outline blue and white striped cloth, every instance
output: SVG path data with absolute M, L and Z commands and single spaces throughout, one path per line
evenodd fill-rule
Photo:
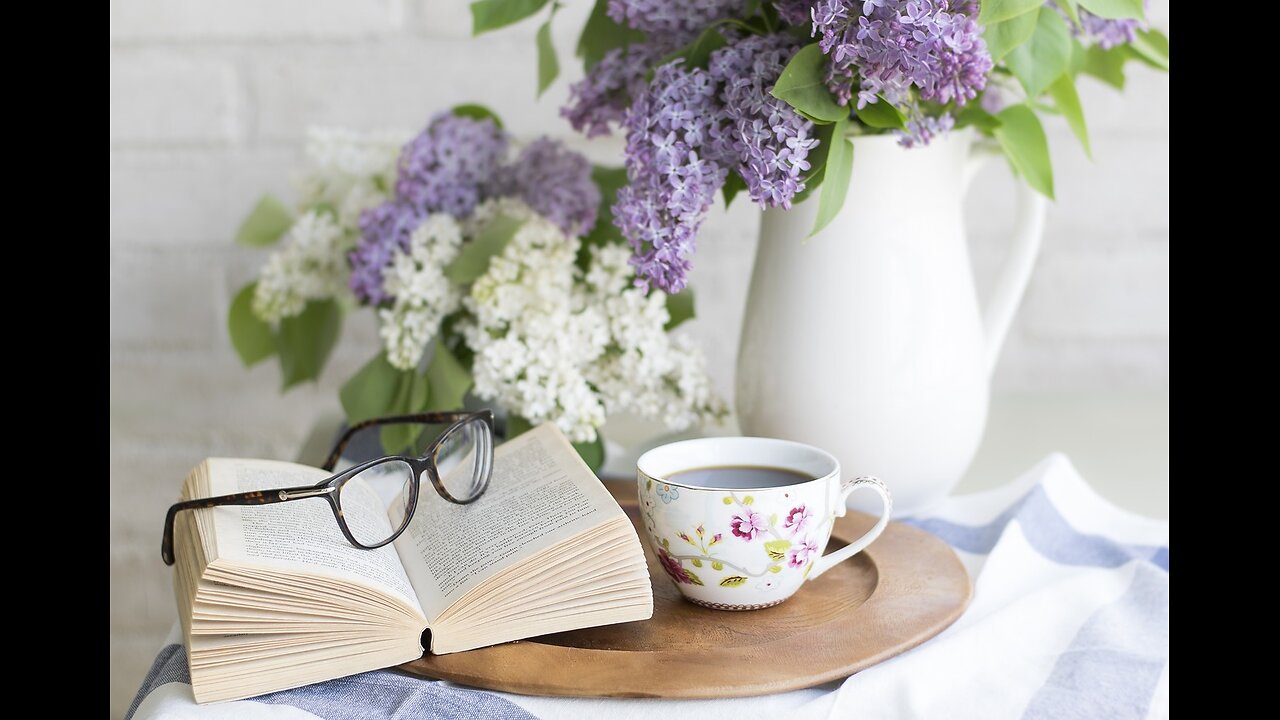
M 1015 482 L 998 489 L 949 499 L 934 513 L 908 520 L 951 543 L 970 571 L 975 591 L 971 606 L 954 625 L 921 646 L 837 683 L 764 697 L 695 701 L 535 697 L 479 691 L 387 671 L 377 671 L 241 701 L 199 706 L 192 701 L 184 651 L 174 632 L 143 683 L 128 717 L 140 719 L 159 718 L 297 720 L 364 718 L 640 718 L 771 717 L 804 718 L 1164 718 L 1168 717 L 1169 581 L 1168 524 L 1122 511 L 1101 498 L 1087 485 L 1064 456 L 1051 455 Z

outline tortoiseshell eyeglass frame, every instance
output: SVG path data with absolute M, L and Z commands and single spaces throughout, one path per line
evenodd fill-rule
M 376 549 L 392 542 L 406 529 L 416 508 L 421 479 L 425 472 L 437 492 L 444 500 L 457 504 L 469 504 L 483 495 L 491 479 L 493 459 L 494 416 L 490 409 L 476 412 L 423 413 L 373 418 L 350 426 L 336 442 L 322 469 L 331 472 L 354 434 L 370 427 L 403 423 L 450 425 L 425 450 L 421 457 L 399 456 L 386 456 L 355 465 L 314 485 L 255 491 L 184 501 L 171 506 L 166 515 L 161 552 L 166 566 L 176 562 L 173 547 L 175 518 L 180 511 L 215 507 L 271 504 L 313 498 L 323 498 L 327 501 L 344 536 L 354 546 L 365 549 Z M 389 538 L 375 545 L 363 544 L 354 537 L 343 516 L 338 498 L 342 484 L 362 471 L 378 464 L 396 460 L 406 462 L 414 472 L 404 522 Z M 439 475 L 435 455 L 442 442 L 454 431 L 475 420 L 481 420 L 489 433 L 483 452 L 488 453 L 479 487 L 473 496 L 463 499 L 454 497 L 445 487 Z

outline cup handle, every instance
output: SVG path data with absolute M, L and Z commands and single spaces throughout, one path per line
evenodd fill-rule
M 883 506 L 881 516 L 874 526 L 864 535 L 837 551 L 828 554 L 816 560 L 807 578 L 809 581 L 819 576 L 835 565 L 851 557 L 865 548 L 881 534 L 889 522 L 892 511 L 892 498 L 887 488 L 881 480 L 873 476 L 862 476 L 843 482 L 840 494 L 837 516 L 843 516 L 847 497 L 857 489 L 871 489 L 881 497 Z

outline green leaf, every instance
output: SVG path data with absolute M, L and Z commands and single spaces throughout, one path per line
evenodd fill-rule
M 276 337 L 276 350 L 279 355 L 283 379 L 282 391 L 299 383 L 317 378 L 322 370 L 337 340 L 341 326 L 341 311 L 336 301 L 332 300 L 309 301 L 300 315 L 282 319 Z
M 726 209 L 728 209 L 736 195 L 743 190 L 748 189 L 745 181 L 735 172 L 729 172 L 725 182 L 722 187 L 722 192 Z
M 1123 90 L 1125 83 L 1125 77 L 1123 66 L 1126 59 L 1126 54 L 1123 47 L 1118 47 L 1107 50 L 1095 45 L 1079 54 L 1083 59 L 1079 71 L 1097 78 L 1119 90 Z
M 1052 199 L 1054 191 L 1051 165 L 1046 136 L 1038 118 L 1028 106 L 1020 104 L 1010 106 L 998 114 L 1001 124 L 993 133 L 1016 171 L 1033 188 Z
M 473 379 L 467 369 L 462 366 L 437 335 L 434 345 L 433 357 L 425 372 L 430 389 L 429 400 L 425 403 L 426 410 L 436 412 L 458 410 L 462 408 L 465 395 L 472 385 Z
M 327 216 L 336 223 L 338 219 L 338 212 L 336 207 L 332 202 L 323 201 L 310 208 L 318 215 Z
M 732 505 L 733 501 L 731 497 L 726 496 L 722 500 L 723 504 L 728 505 Z
M 690 580 L 692 584 L 701 586 L 705 584 L 703 582 L 694 572 L 685 569 L 685 573 Z
M 532 429 L 533 425 L 530 421 L 523 417 L 515 414 L 509 414 L 507 418 L 506 427 L 506 439 L 509 440 L 522 434 Z
M 1053 82 L 1070 68 L 1072 43 L 1070 33 L 1065 22 L 1059 14 L 1051 9 L 1046 8 L 1039 13 L 1035 29 L 1029 41 L 1011 50 L 1005 59 L 1005 63 L 1021 83 L 1029 98 L 1037 98 Z
M 275 353 L 275 340 L 270 325 L 257 317 L 252 310 L 252 303 L 257 284 L 253 282 L 243 287 L 235 296 L 230 306 L 228 314 L 228 330 L 232 344 L 245 367 L 250 367 Z
M 779 565 L 772 565 L 768 567 L 768 571 L 775 574 L 781 571 L 782 567 Z
M 724 566 L 722 562 L 718 561 L 713 561 L 711 564 L 712 569 L 717 570 L 723 570 Z
M 596 64 L 611 50 L 644 40 L 644 33 L 616 23 L 607 14 L 608 0 L 597 0 L 579 38 L 576 50 L 576 54 L 583 59 L 584 70 L 589 70 Z
M 694 558 L 690 560 L 694 567 L 699 567 L 699 568 L 703 567 L 703 563 L 699 558 Z
M 617 191 L 628 183 L 625 167 L 616 167 L 593 166 L 591 176 L 601 195 L 595 224 L 590 232 L 582 238 L 577 261 L 579 268 L 586 272 L 589 266 L 592 253 L 591 249 L 613 242 L 622 242 L 622 237 L 612 221 L 612 207 L 616 200 Z
M 590 442 L 576 443 L 572 445 L 593 473 L 598 473 L 604 462 L 604 447 L 602 437 L 597 433 L 596 439 Z
M 1073 77 L 1070 73 L 1065 73 L 1049 86 L 1049 94 L 1053 98 L 1057 108 L 1064 118 L 1082 145 L 1086 155 L 1091 158 L 1091 150 L 1087 127 Z
M 687 287 L 682 291 L 673 295 L 667 295 L 666 306 L 669 315 L 669 319 L 663 329 L 669 331 L 695 316 L 693 289 Z
M 768 556 L 773 560 L 784 560 L 786 552 L 791 546 L 792 543 L 789 540 L 781 539 L 764 542 L 764 548 Z
M 854 111 L 859 120 L 870 127 L 880 129 L 906 129 L 905 115 L 896 107 L 880 96 L 878 102 L 868 104 L 862 108 Z
M 725 587 L 737 587 L 743 585 L 748 581 L 748 577 L 735 575 L 736 576 L 729 576 L 722 579 L 719 583 L 720 586 Z
M 522 221 L 503 214 L 496 217 L 483 227 L 474 239 L 464 245 L 456 257 L 444 271 L 445 276 L 451 281 L 457 284 L 469 284 L 486 272 L 492 257 L 501 254 L 522 225 Z
M 1169 71 L 1169 39 L 1157 30 L 1137 31 L 1134 41 L 1128 45 L 1134 57 L 1159 70 Z
M 982 0 L 978 18 L 979 22 L 986 26 L 1005 21 L 1040 8 L 1044 0 Z
M 504 126 L 499 116 L 487 107 L 482 105 L 469 103 L 454 106 L 450 111 L 455 116 L 472 118 L 477 120 L 490 119 L 493 121 L 497 128 L 502 129 Z
M 1097 16 L 1107 19 L 1144 19 L 1144 13 L 1143 0 L 1077 0 L 1078 4 Z
M 974 126 L 985 133 L 989 134 L 1000 125 L 1000 121 L 981 107 L 980 102 L 970 102 L 965 107 L 956 117 L 956 128 L 960 129 L 969 126 Z
M 538 12 L 550 0 L 476 0 L 470 4 L 473 36 L 515 23 Z
M 402 383 L 408 382 L 413 371 L 399 369 L 390 364 L 384 353 L 380 353 L 367 363 L 340 388 L 339 396 L 348 424 L 354 424 L 372 418 L 391 414 L 400 395 Z
M 984 32 L 984 38 L 993 61 L 999 61 L 1012 49 L 1022 45 L 1030 39 L 1036 27 L 1038 14 L 1028 12 L 998 23 L 988 25 Z
M 1065 12 L 1072 23 L 1078 27 L 1082 27 L 1077 6 L 1078 0 L 1055 0 L 1055 4 Z
M 263 247 L 275 244 L 288 230 L 293 222 L 293 217 L 286 205 L 273 195 L 265 194 L 238 228 L 235 239 L 237 243 L 248 246 Z
M 807 576 L 810 572 L 814 564 L 811 560 L 805 567 L 802 575 L 802 579 L 807 578 Z
M 743 505 L 748 506 L 752 505 L 754 502 L 754 496 L 748 495 L 743 498 L 742 503 Z
M 836 124 L 828 151 L 820 190 L 819 203 L 814 226 L 809 235 L 813 237 L 828 225 L 839 214 L 847 195 L 853 162 L 854 145 L 844 136 L 849 120 L 842 120 Z
M 684 58 L 684 68 L 706 68 L 709 62 L 709 57 L 711 53 L 725 46 L 727 41 L 714 25 L 703 30 L 694 40 L 684 47 L 670 53 L 654 63 L 654 67 L 659 67 L 679 58 Z
M 558 5 L 554 5 L 550 16 L 539 28 L 536 35 L 538 83 L 537 95 L 540 97 L 556 78 L 559 73 L 559 63 L 553 43 L 551 33 L 551 26 L 552 18 Z
M 838 104 L 833 98 L 826 84 L 827 59 L 817 43 L 811 43 L 797 51 L 782 72 L 771 91 L 771 95 L 785 101 L 794 108 L 821 122 L 834 122 L 849 118 L 850 108 Z
M 397 394 L 386 414 L 409 414 L 423 411 L 429 395 L 429 384 L 425 377 L 417 374 L 415 370 L 402 371 L 403 378 L 397 389 Z M 388 454 L 406 453 L 416 451 L 418 438 L 425 432 L 426 428 L 419 424 L 402 423 L 381 427 L 380 440 L 384 451 Z

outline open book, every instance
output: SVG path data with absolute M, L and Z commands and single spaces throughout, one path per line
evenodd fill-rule
M 408 527 L 394 543 L 372 551 L 353 547 L 343 536 L 324 499 L 255 506 L 221 507 L 183 512 L 177 517 L 175 589 L 188 650 L 193 693 L 198 702 L 243 698 L 411 661 L 429 651 L 444 654 L 553 632 L 650 618 L 653 609 L 650 581 L 641 545 L 630 520 L 556 427 L 547 423 L 496 448 L 489 490 L 472 504 L 458 505 L 441 500 L 424 478 L 416 511 Z M 330 475 L 321 469 L 279 461 L 209 458 L 186 477 L 183 499 L 314 483 Z M 404 516 L 387 518 L 383 503 L 370 502 L 382 523 L 397 526 Z

